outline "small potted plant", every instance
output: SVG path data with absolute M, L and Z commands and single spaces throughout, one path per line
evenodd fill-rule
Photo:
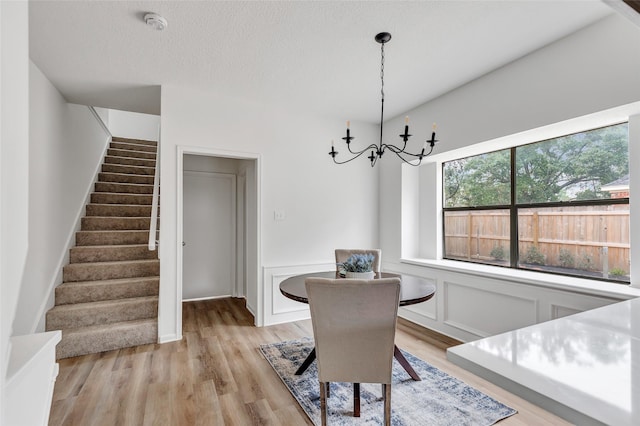
M 374 261 L 374 255 L 370 253 L 365 254 L 353 254 L 343 262 L 338 264 L 340 275 L 347 278 L 364 279 L 373 279 L 376 273 L 371 269 Z

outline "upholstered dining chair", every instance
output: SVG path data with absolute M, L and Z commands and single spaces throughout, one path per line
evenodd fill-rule
M 400 278 L 394 278 L 367 280 L 355 280 L 315 278 L 307 278 L 305 282 L 311 314 L 315 345 L 320 391 L 322 425 L 327 425 L 327 393 L 330 382 L 354 383 L 354 415 L 359 415 L 360 407 L 360 383 L 381 383 L 383 391 L 385 425 L 390 425 L 391 411 L 391 384 L 395 334 L 400 293 Z
M 381 256 L 381 249 L 335 249 L 335 254 L 336 264 L 345 262 L 352 254 L 366 254 L 371 253 L 374 257 L 374 261 L 371 269 L 375 272 L 380 272 Z

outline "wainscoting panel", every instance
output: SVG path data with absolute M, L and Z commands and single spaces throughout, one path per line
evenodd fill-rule
M 335 264 L 321 263 L 323 264 L 300 265 L 290 266 L 268 267 L 263 268 L 264 300 L 264 316 L 262 324 L 265 326 L 311 318 L 308 307 L 309 305 L 289 299 L 282 295 L 279 289 L 280 283 L 291 276 L 308 273 L 335 270 Z
M 630 298 L 621 295 L 619 299 L 597 295 L 589 295 L 578 289 L 574 291 L 547 287 L 526 283 L 509 278 L 497 278 L 442 268 L 436 268 L 408 263 L 396 263 L 384 262 L 381 268 L 385 271 L 409 274 L 433 280 L 437 288 L 436 296 L 428 302 L 401 308 L 399 312 L 399 316 L 453 338 L 466 342 L 592 309 Z
M 529 298 L 491 291 L 477 286 L 445 281 L 443 285 L 444 289 L 445 305 L 443 323 L 481 337 L 492 335 L 537 323 L 537 300 Z
M 438 304 L 439 293 L 437 289 L 435 294 L 429 301 L 403 307 L 399 310 L 400 316 L 405 316 L 409 318 L 421 318 L 434 321 L 438 321 Z M 434 278 L 421 277 L 426 278 L 437 287 L 437 280 Z M 388 272 L 401 273 L 397 271 L 385 271 Z M 408 275 L 419 276 L 415 274 L 406 274 Z
M 578 313 L 582 311 L 564 306 L 556 305 L 551 305 L 551 315 L 552 319 L 555 319 L 560 318 Z

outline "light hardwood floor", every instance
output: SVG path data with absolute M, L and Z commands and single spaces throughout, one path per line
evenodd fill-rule
M 310 421 L 259 351 L 259 345 L 312 335 L 310 320 L 261 328 L 254 327 L 252 315 L 246 310 L 242 299 L 220 299 L 210 301 L 188 302 L 183 305 L 183 340 L 179 343 L 153 344 L 60 360 L 60 371 L 55 385 L 50 421 L 51 425 L 310 425 Z M 396 341 L 399 346 L 439 368 L 518 410 L 517 414 L 499 423 L 504 426 L 521 425 L 567 425 L 563 420 L 446 361 L 445 349 L 457 342 L 400 319 Z

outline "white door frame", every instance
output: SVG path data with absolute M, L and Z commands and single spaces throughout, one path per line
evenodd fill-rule
M 178 145 L 176 159 L 177 163 L 176 214 L 176 227 L 177 233 L 176 244 L 177 248 L 176 253 L 176 328 L 181 334 L 182 326 L 182 303 L 183 273 L 183 250 L 182 246 L 183 236 L 183 191 L 184 155 L 197 155 L 255 161 L 256 215 L 256 251 L 255 256 L 256 260 L 254 280 L 249 280 L 247 274 L 247 282 L 256 282 L 256 300 L 254 316 L 256 325 L 262 325 L 263 311 L 262 305 L 263 293 L 261 282 L 261 227 L 260 223 L 261 213 L 261 159 L 260 154 L 254 153 L 238 152 L 215 149 L 203 147 L 185 146 Z

